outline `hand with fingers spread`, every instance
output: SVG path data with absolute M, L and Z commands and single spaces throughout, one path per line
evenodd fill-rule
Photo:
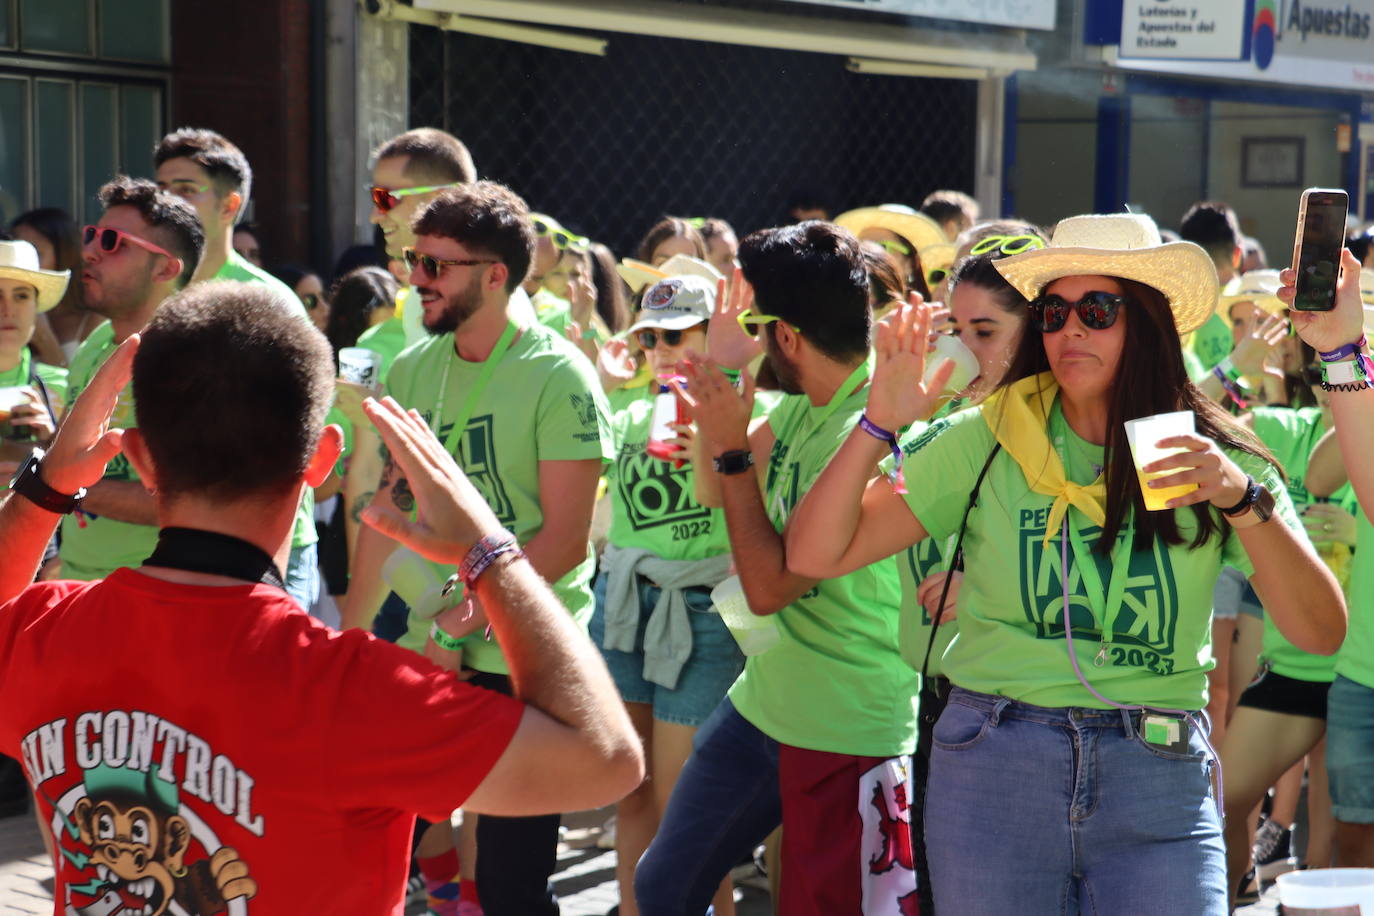
M 442 445 L 415 411 L 406 412 L 389 396 L 381 401 L 367 400 L 363 408 L 379 432 L 392 459 L 399 467 L 415 498 L 417 517 L 413 522 L 395 509 L 375 504 L 363 511 L 362 519 L 379 531 L 435 562 L 454 565 L 462 561 L 474 543 L 484 536 L 501 533 L 502 526 L 488 505 Z
M 601 347 L 595 361 L 599 377 L 604 391 L 609 392 L 622 386 L 634 378 L 637 371 L 637 366 L 628 341 L 622 338 L 612 338 Z
M 597 358 L 597 344 L 591 334 L 587 333 L 585 325 L 575 320 L 569 320 L 564 329 L 564 335 L 572 343 L 590 360 L 595 362 Z
M 583 328 L 589 327 L 591 322 L 596 304 L 596 290 L 591 278 L 579 270 L 569 278 L 569 292 L 570 310 L 573 321 Z
M 927 352 L 930 348 L 931 307 L 918 300 L 894 310 L 878 323 L 875 344 L 875 363 L 866 410 L 869 421 L 886 430 L 896 431 L 931 415 L 938 406 L 939 398 L 955 367 L 951 360 L 944 360 L 928 385 L 924 380 Z
M 1241 336 L 1231 354 L 1232 363 L 1243 376 L 1257 383 L 1263 378 L 1266 365 L 1287 333 L 1287 323 L 1285 318 L 1257 311 L 1243 319 Z
M 1167 508 L 1178 508 L 1208 502 L 1218 509 L 1228 509 L 1240 503 L 1247 490 L 1249 477 L 1212 439 L 1195 434 L 1170 437 L 1159 441 L 1156 446 L 1161 449 L 1184 449 L 1184 451 L 1159 459 L 1144 466 L 1141 470 L 1148 474 L 1169 471 L 1177 472 L 1148 481 L 1150 488 L 1159 489 L 1197 484 L 1196 490 L 1168 501 Z
M 716 307 L 707 326 L 707 348 L 709 357 L 718 365 L 733 369 L 744 370 L 763 350 L 758 340 L 746 333 L 739 323 L 739 316 L 752 308 L 754 301 L 753 287 L 744 279 L 740 269 L 736 268 L 730 277 L 718 282 Z
M 687 358 L 677 363 L 677 371 L 683 380 L 673 380 L 670 384 L 696 418 L 697 432 L 708 440 L 715 454 L 733 450 L 749 449 L 748 430 L 752 414 L 754 390 L 752 380 L 747 373 L 743 376 L 742 390 L 738 390 L 712 362 L 694 353 L 689 353 Z
M 46 483 L 60 493 L 73 494 L 83 487 L 93 486 L 104 476 L 106 464 L 121 451 L 123 431 L 108 426 L 121 393 L 130 382 L 134 357 L 140 337 L 135 333 L 125 340 L 96 373 L 89 384 L 70 407 L 43 460 L 40 473 Z
M 1307 343 L 1320 353 L 1332 351 L 1357 341 L 1363 336 L 1364 312 L 1360 289 L 1360 263 L 1347 248 L 1341 254 L 1340 274 L 1338 279 L 1335 307 L 1327 312 L 1290 310 L 1289 314 L 1296 332 Z M 1290 268 L 1280 272 L 1280 280 L 1284 285 L 1276 292 L 1279 298 L 1291 307 L 1296 291 L 1296 272 Z
M 947 623 L 957 617 L 957 602 L 963 575 L 960 571 L 936 572 L 928 576 L 919 584 L 917 591 L 917 600 L 928 616 L 933 622 L 938 615 L 941 623 Z M 948 578 L 949 588 L 945 601 L 943 614 L 938 614 L 940 598 Z

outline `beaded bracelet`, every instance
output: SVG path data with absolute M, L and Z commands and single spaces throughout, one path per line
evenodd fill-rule
M 903 495 L 907 494 L 902 466 L 904 456 L 895 434 L 873 423 L 866 414 L 861 414 L 858 424 L 859 428 L 870 435 L 886 443 L 892 452 L 894 463 L 894 471 L 888 475 L 896 494 Z
M 499 533 L 485 536 L 475 543 L 458 567 L 457 575 L 467 589 L 471 589 L 477 579 L 500 555 L 514 551 L 523 554 L 514 535 L 504 530 Z

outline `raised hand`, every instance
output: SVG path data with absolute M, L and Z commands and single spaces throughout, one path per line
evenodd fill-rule
M 370 399 L 364 402 L 364 410 L 378 430 L 394 462 L 398 465 L 415 498 L 417 515 L 414 522 L 393 508 L 374 504 L 363 511 L 361 520 L 434 562 L 456 565 L 464 558 L 474 543 L 482 537 L 502 531 L 499 520 L 450 455 L 415 411 L 406 412 L 391 397 L 378 401 Z
M 1264 374 L 1266 361 L 1270 357 L 1286 335 L 1286 319 L 1260 312 L 1243 319 L 1241 336 L 1231 354 L 1232 363 L 1243 376 L 1258 382 Z
M 866 413 L 870 421 L 882 428 L 894 432 L 931 415 L 937 407 L 942 392 L 955 368 L 953 361 L 945 359 L 927 384 L 924 379 L 927 352 L 930 346 L 932 308 L 915 296 L 913 300 L 891 312 L 878 323 L 875 344 L 875 367 L 871 381 Z
M 1335 307 L 1331 311 L 1321 312 L 1290 310 L 1289 315 L 1295 330 L 1303 340 L 1319 352 L 1329 352 L 1357 341 L 1364 333 L 1364 310 L 1360 292 L 1360 264 L 1348 249 L 1343 249 L 1341 256 L 1340 275 L 1338 279 Z M 1284 285 L 1276 292 L 1279 298 L 1291 306 L 1296 292 L 1296 272 L 1290 268 L 1280 272 L 1280 280 Z
M 102 365 L 86 388 L 70 407 L 42 462 L 41 476 L 48 485 L 59 492 L 69 494 L 93 485 L 103 477 L 106 464 L 121 450 L 123 431 L 110 428 L 110 421 L 121 393 L 130 382 L 134 357 L 140 337 L 133 333 Z
M 604 391 L 609 392 L 622 386 L 634 378 L 638 368 L 628 341 L 622 338 L 612 338 L 602 346 L 595 361 L 599 377 Z
M 707 335 L 707 347 L 709 358 L 719 365 L 727 368 L 743 370 L 763 350 L 758 340 L 748 335 L 739 324 L 739 315 L 751 308 L 754 301 L 753 287 L 744 279 L 740 268 L 735 268 L 730 277 L 718 282 L 716 307 L 708 324 Z
M 689 353 L 687 358 L 678 363 L 676 369 L 683 381 L 674 380 L 670 383 L 677 394 L 688 406 L 696 422 L 699 435 L 703 436 L 717 452 L 748 448 L 748 429 L 752 413 L 754 391 L 752 379 L 745 373 L 742 390 L 738 390 L 712 362 L 696 354 Z

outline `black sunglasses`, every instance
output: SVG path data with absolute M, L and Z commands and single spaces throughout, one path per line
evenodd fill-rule
M 646 330 L 637 331 L 636 337 L 641 347 L 645 351 L 653 350 L 657 346 L 660 336 L 664 344 L 669 347 L 677 347 L 682 341 L 684 330 Z
M 1028 310 L 1032 324 L 1042 333 L 1054 333 L 1064 328 L 1071 310 L 1076 311 L 1080 321 L 1087 327 L 1094 330 L 1104 330 L 1111 327 L 1116 321 L 1121 307 L 1127 301 L 1120 295 L 1099 291 L 1093 291 L 1086 294 L 1074 304 L 1057 295 L 1043 295 L 1028 303 Z

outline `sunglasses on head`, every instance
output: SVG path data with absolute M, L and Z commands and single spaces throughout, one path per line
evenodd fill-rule
M 468 266 L 497 263 L 497 259 L 443 259 L 419 252 L 414 247 L 405 247 L 402 254 L 404 262 L 409 269 L 413 271 L 419 268 L 425 275 L 437 279 L 444 268 L 450 266 Z
M 377 210 L 383 213 L 388 212 L 401 203 L 401 198 L 441 190 L 457 187 L 462 183 L 452 183 L 434 186 L 426 186 L 398 189 L 390 189 L 379 186 L 372 186 L 370 189 L 372 201 Z
M 949 276 L 950 270 L 942 268 L 934 268 L 929 271 L 927 275 L 927 282 L 932 286 L 937 285 Z
M 681 330 L 659 329 L 645 329 L 636 332 L 636 338 L 643 350 L 647 352 L 653 350 L 661 340 L 666 347 L 675 347 L 681 344 L 685 331 Z
M 875 243 L 879 245 L 888 252 L 900 255 L 907 256 L 911 255 L 911 248 L 904 243 L 892 240 L 876 240 Z
M 1065 327 L 1070 311 L 1076 311 L 1080 321 L 1091 330 L 1104 330 L 1111 327 L 1116 321 L 1121 307 L 1127 301 L 1120 295 L 1099 291 L 1093 291 L 1086 294 L 1074 304 L 1057 295 L 1043 295 L 1027 304 L 1032 325 L 1042 333 L 1054 333 Z
M 996 235 L 989 236 L 981 240 L 970 249 L 969 254 L 973 256 L 988 254 L 994 254 L 998 256 L 1008 256 L 1031 250 L 1037 250 L 1046 247 L 1043 239 L 1032 235 L 1025 234 L 1016 236 Z
M 590 247 L 590 239 L 571 233 L 564 229 L 556 227 L 538 216 L 532 216 L 531 220 L 537 237 L 548 237 L 557 249 L 564 250 L 585 251 Z
M 180 260 L 168 250 L 117 228 L 88 225 L 83 228 L 83 247 L 91 245 L 93 241 L 98 242 L 99 250 L 105 253 L 115 253 L 126 242 L 142 248 L 152 253 L 159 254 L 174 260 Z

